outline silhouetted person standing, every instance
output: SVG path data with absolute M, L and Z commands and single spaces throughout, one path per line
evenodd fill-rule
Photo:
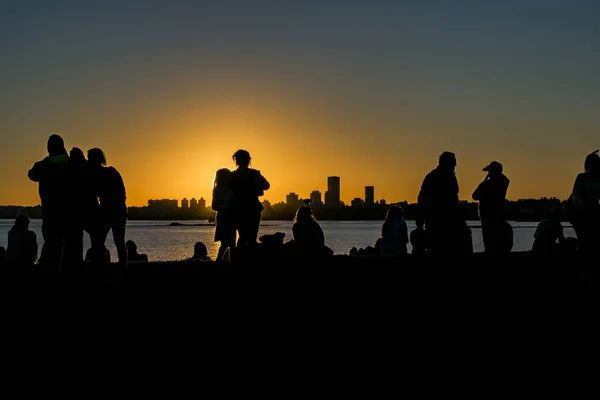
M 572 206 L 574 215 L 572 223 L 578 238 L 578 251 L 583 254 L 591 254 L 600 252 L 600 158 L 597 150 L 586 157 L 584 165 L 585 172 L 578 174 L 575 181 L 572 196 Z
M 232 171 L 226 168 L 222 168 L 216 171 L 213 187 L 211 209 L 216 212 L 215 223 L 215 231 L 214 242 L 220 242 L 217 258 L 217 261 L 221 261 L 227 248 L 231 248 L 230 253 L 236 248 L 236 227 L 234 217 L 231 208 L 231 203 L 233 194 L 233 190 L 231 184 Z
M 93 186 L 93 179 L 90 172 L 90 167 L 88 162 L 85 158 L 83 151 L 77 147 L 73 147 L 70 152 L 69 167 L 68 171 L 69 177 L 72 205 L 70 213 L 70 221 L 74 247 L 71 262 L 81 262 L 83 259 L 83 236 L 85 230 L 92 238 L 92 230 L 97 225 L 97 221 L 99 217 L 99 204 Z
M 440 155 L 438 166 L 425 177 L 418 196 L 418 204 L 424 217 L 429 239 L 429 253 L 436 255 L 466 254 L 472 252 L 472 243 L 469 229 L 459 206 L 459 187 L 455 172 L 457 163 L 454 153 L 445 152 Z
M 72 199 L 70 198 L 71 190 L 71 184 L 68 171 L 69 165 L 69 157 L 65 148 L 63 139 L 58 134 L 52 134 L 49 138 L 47 144 L 48 156 L 34 164 L 28 174 L 29 179 L 39 183 L 39 195 L 41 200 L 42 214 L 42 233 L 44 241 L 41 252 L 40 263 L 45 267 L 56 271 L 60 271 L 63 254 L 63 243 L 65 247 L 65 252 L 71 251 L 74 247 L 69 232 Z
M 479 214 L 481 222 L 483 239 L 485 252 L 491 254 L 503 254 L 510 253 L 512 246 L 512 227 L 507 223 L 506 206 L 506 194 L 510 181 L 503 173 L 503 166 L 498 161 L 493 161 L 482 170 L 488 173 L 484 181 L 479 184 L 472 196 L 473 200 L 479 201 Z
M 113 238 L 117 250 L 118 260 L 121 265 L 125 267 L 127 260 L 127 250 L 125 240 L 127 217 L 126 194 L 125 186 L 122 178 L 119 172 L 113 166 L 107 167 L 105 155 L 101 149 L 93 148 L 88 151 L 88 161 L 90 166 L 90 170 L 94 180 L 94 185 L 100 204 L 99 214 L 100 214 L 99 232 L 98 236 L 94 235 L 92 242 L 92 249 L 99 249 L 104 252 L 104 245 L 109 231 L 112 230 Z
M 259 199 L 270 186 L 269 182 L 261 175 L 260 171 L 249 167 L 251 159 L 249 152 L 245 150 L 239 150 L 232 156 L 238 168 L 231 173 L 231 184 L 233 192 L 231 203 L 231 208 L 237 232 L 239 236 L 237 245 L 238 249 L 246 246 L 256 244 L 263 207 Z

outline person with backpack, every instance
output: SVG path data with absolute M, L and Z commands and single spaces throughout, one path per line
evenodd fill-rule
M 222 260 L 225 251 L 229 248 L 231 253 L 236 248 L 236 230 L 235 223 L 231 209 L 231 202 L 233 195 L 233 191 L 231 185 L 231 180 L 232 172 L 227 168 L 222 168 L 216 171 L 213 187 L 211 209 L 216 212 L 215 223 L 215 233 L 214 242 L 220 242 L 220 246 L 218 251 L 217 260 Z

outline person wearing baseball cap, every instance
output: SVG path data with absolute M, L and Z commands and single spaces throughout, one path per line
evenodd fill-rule
M 487 174 L 483 182 L 480 183 L 472 195 L 473 200 L 479 201 L 479 214 L 481 222 L 484 247 L 484 252 L 493 254 L 504 254 L 510 252 L 513 244 L 512 227 L 507 223 L 506 202 L 506 194 L 510 181 L 503 173 L 503 167 L 501 163 L 497 161 L 493 161 L 482 169 Z
M 600 162 L 599 149 L 585 156 L 584 168 L 585 172 L 579 173 L 576 178 L 571 196 L 574 215 L 572 221 L 578 240 L 578 252 L 581 254 L 597 254 L 600 242 Z

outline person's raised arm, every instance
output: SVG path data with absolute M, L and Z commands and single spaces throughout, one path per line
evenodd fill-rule
M 29 171 L 28 174 L 29 179 L 34 182 L 39 182 L 41 178 L 41 163 L 37 161 Z

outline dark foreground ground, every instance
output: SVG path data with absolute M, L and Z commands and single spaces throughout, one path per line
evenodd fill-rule
M 30 372 L 71 376 L 72 370 L 91 376 L 115 377 L 147 370 L 157 373 L 208 370 L 227 376 L 256 374 L 277 381 L 276 376 L 328 379 L 336 375 L 373 373 L 410 381 L 414 377 L 456 374 L 464 379 L 476 381 L 485 376 L 506 379 L 532 379 L 531 374 L 544 369 L 560 372 L 597 362 L 598 285 L 593 277 L 598 260 L 585 261 L 593 268 L 583 271 L 584 260 L 569 258 L 537 258 L 528 253 L 515 253 L 502 260 L 479 254 L 464 259 L 395 259 L 336 256 L 324 262 L 301 260 L 248 262 L 234 265 L 176 262 L 139 264 L 122 271 L 89 268 L 61 275 L 39 272 L 16 274 L 4 270 L 0 276 L 3 314 L 2 323 L 4 349 L 2 360 L 14 370 L 18 365 Z

